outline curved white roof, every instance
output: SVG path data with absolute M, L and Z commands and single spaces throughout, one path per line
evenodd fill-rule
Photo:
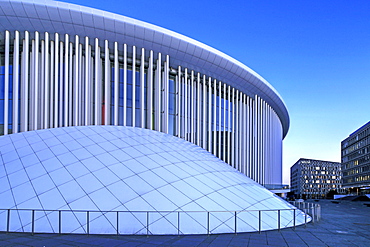
M 81 233 L 86 225 L 86 211 L 91 211 L 91 229 L 95 229 L 97 233 L 110 233 L 116 223 L 116 214 L 103 216 L 96 211 L 126 211 L 119 216 L 123 219 L 120 229 L 123 233 L 129 234 L 145 232 L 146 215 L 135 211 L 167 211 L 167 213 L 153 213 L 151 217 L 159 218 L 150 224 L 151 233 L 173 233 L 168 224 L 176 225 L 179 216 L 181 217 L 182 233 L 205 233 L 207 216 L 205 211 L 223 211 L 268 210 L 281 209 L 281 228 L 293 225 L 293 211 L 282 211 L 294 207 L 208 152 L 197 146 L 174 136 L 146 129 L 118 126 L 83 126 L 56 128 L 25 132 L 0 137 L 0 220 L 8 212 L 1 209 L 66 210 L 84 210 L 80 213 L 63 212 L 63 229 L 68 232 Z M 234 220 L 230 220 L 235 212 L 219 213 L 212 212 L 211 233 L 233 232 Z M 238 218 L 238 231 L 258 231 L 258 211 L 239 213 Z M 44 232 L 56 232 L 58 228 L 57 212 L 50 212 L 46 219 L 42 212 L 36 211 L 37 221 L 35 225 Z M 25 227 L 29 227 L 30 211 L 15 211 L 11 217 L 13 230 L 20 231 Z M 262 212 L 262 230 L 277 229 L 278 211 Z M 297 209 L 296 225 L 304 223 L 304 214 Z M 188 211 L 201 211 L 204 213 L 192 213 Z M 176 212 L 182 212 L 181 216 Z
M 20 1 L 0 0 L 0 31 L 8 30 L 12 31 L 17 30 L 39 31 L 57 32 L 61 34 L 67 33 L 73 35 L 87 36 L 91 38 L 98 38 L 102 41 L 106 40 L 133 45 L 171 56 L 171 66 L 176 67 L 180 65 L 218 79 L 253 97 L 256 94 L 265 100 L 276 112 L 281 120 L 283 128 L 283 137 L 287 134 L 289 127 L 289 116 L 286 106 L 278 92 L 263 78 L 245 65 L 229 56 L 209 46 L 188 37 L 160 27 L 127 17 L 87 7 L 55 1 L 27 0 Z

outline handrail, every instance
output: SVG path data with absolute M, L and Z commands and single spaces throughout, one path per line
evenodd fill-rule
M 94 221 L 102 216 L 109 222 L 110 226 L 116 235 L 123 235 L 120 231 L 122 227 L 120 223 L 120 216 L 130 212 L 139 225 L 139 230 L 133 233 L 133 235 L 140 234 L 152 235 L 156 234 L 149 227 L 161 219 L 155 214 L 160 214 L 162 218 L 168 221 L 167 224 L 175 229 L 174 235 L 179 235 L 184 234 L 185 230 L 181 228 L 181 216 L 186 217 L 192 214 L 202 214 L 206 213 L 206 221 L 202 226 L 205 230 L 204 234 L 211 234 L 217 232 L 215 229 L 224 224 L 230 228 L 233 233 L 243 232 L 241 225 L 245 221 L 240 215 L 244 213 L 249 213 L 257 219 L 256 226 L 252 228 L 256 231 L 260 232 L 264 230 L 262 226 L 262 220 L 263 214 L 277 212 L 277 225 L 276 229 L 280 231 L 281 227 L 295 227 L 303 223 L 297 223 L 296 216 L 300 209 L 304 214 L 304 222 L 305 226 L 310 220 L 314 223 L 321 218 L 320 204 L 300 202 L 291 202 L 296 208 L 287 209 L 249 210 L 213 211 L 157 211 L 153 210 L 149 211 L 125 211 L 119 210 L 115 211 L 101 210 L 72 210 L 62 209 L 58 210 L 36 209 L 0 209 L 0 215 L 6 211 L 6 227 L 2 226 L 1 216 L 0 219 L 0 231 L 10 232 L 19 231 L 33 233 L 46 231 L 37 231 L 35 226 L 38 219 L 46 217 L 49 222 L 53 219 L 54 229 L 45 232 L 52 233 L 57 233 L 62 234 L 71 232 L 63 231 L 63 226 L 66 227 L 68 219 L 63 221 L 62 216 L 66 217 L 71 216 L 67 213 L 72 213 L 77 218 L 76 214 L 80 215 L 80 226 L 85 234 L 91 234 L 91 224 L 95 224 Z M 12 223 L 20 221 L 15 217 L 10 217 L 14 211 L 21 215 L 25 218 L 22 226 L 17 229 L 11 229 Z M 293 219 L 291 219 L 289 224 L 282 225 L 282 214 L 287 211 L 293 211 Z M 211 229 L 211 218 L 220 220 L 220 214 L 226 213 L 226 219 Z M 107 217 L 116 214 L 114 224 L 112 219 Z M 35 216 L 40 212 L 45 213 L 40 217 Z M 57 211 L 57 216 L 47 217 Z M 232 220 L 231 226 L 226 224 L 228 220 Z M 167 219 L 171 214 L 173 223 Z M 32 216 L 26 216 L 25 212 L 30 212 Z M 81 214 L 86 216 L 81 221 Z M 145 219 L 137 214 L 144 214 Z M 101 214 L 94 218 L 93 214 Z M 197 221 L 201 221 L 201 215 Z

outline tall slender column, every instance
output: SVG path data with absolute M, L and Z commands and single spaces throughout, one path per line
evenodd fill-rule
M 203 75 L 203 90 L 202 88 L 203 94 L 203 108 L 202 112 L 203 112 L 201 119 L 202 117 L 202 145 L 203 149 L 207 149 L 206 140 L 207 142 L 207 133 L 206 129 L 207 125 L 206 126 L 207 114 L 206 110 L 207 102 L 207 92 L 206 81 L 206 77 L 207 76 Z
M 213 104 L 213 110 L 212 108 L 212 82 L 211 77 L 209 77 L 208 84 L 208 151 L 211 152 L 215 155 L 215 145 L 213 145 L 216 141 L 216 139 L 211 137 L 214 137 L 213 133 L 215 132 L 216 125 L 216 121 L 213 121 L 213 125 L 214 127 L 212 130 L 212 114 L 214 118 L 215 117 L 216 107 L 216 102 L 214 99 Z
M 28 131 L 29 113 L 29 62 L 30 64 L 29 57 L 29 32 L 25 30 L 25 35 L 23 43 L 23 63 L 21 77 L 22 77 L 21 94 L 21 131 Z
M 74 71 L 75 71 L 73 92 L 74 94 L 74 126 L 78 126 L 79 124 L 79 100 L 80 102 L 79 95 L 79 38 L 76 34 L 75 39 L 75 56 Z
M 11 133 L 18 133 L 18 128 L 19 120 L 18 122 L 19 108 L 19 32 L 15 31 L 14 47 L 13 58 L 13 113 L 12 128 L 13 132 Z
M 152 130 L 155 129 L 153 123 L 153 52 L 151 49 L 149 57 L 148 73 L 147 87 L 147 128 Z
M 145 128 L 145 108 L 144 101 L 145 103 L 144 97 L 145 97 L 144 93 L 145 85 L 145 50 L 143 47 L 141 50 L 141 54 L 140 73 L 140 111 L 141 115 L 140 119 L 141 123 L 141 128 Z
M 118 114 L 119 104 L 119 73 L 118 50 L 118 43 L 116 42 L 114 42 L 114 125 L 118 125 L 119 118 Z
M 217 124 L 218 126 L 217 117 L 217 83 L 216 79 L 214 79 L 213 86 L 213 127 L 213 146 L 212 150 L 214 155 L 217 156 L 217 131 L 218 129 Z M 211 93 L 212 91 L 212 86 L 210 89 Z M 221 127 L 222 126 L 219 126 L 219 130 Z M 211 81 L 210 79 L 210 83 L 211 85 Z
M 132 58 L 132 126 L 135 127 L 136 125 L 136 48 L 134 45 L 132 49 L 132 53 L 133 51 Z
M 10 35 L 9 31 L 5 31 L 5 73 L 5 77 L 4 84 L 5 82 L 4 89 L 4 135 L 7 135 L 9 132 L 8 127 L 9 129 L 9 67 L 10 40 Z
M 166 60 L 164 63 L 164 68 L 163 85 L 163 91 L 162 89 L 163 95 L 163 117 L 162 121 L 163 125 L 162 131 L 165 133 L 168 133 L 169 127 L 169 82 L 169 57 L 170 56 L 166 55 Z
M 220 80 L 219 83 L 218 89 L 219 101 L 219 114 L 218 123 L 219 127 L 218 134 L 218 156 L 221 160 L 222 159 L 221 154 L 221 149 L 223 145 L 222 138 L 222 129 L 223 131 L 222 122 L 223 118 L 222 117 L 222 84 Z M 216 80 L 215 83 L 216 85 Z M 224 117 L 225 119 L 225 116 Z
M 51 115 L 50 117 L 54 119 L 54 123 L 54 127 L 60 127 L 58 126 L 59 120 L 58 118 L 59 114 L 59 69 L 59 34 L 57 33 L 55 33 L 55 38 L 54 36 L 55 42 L 54 40 L 55 47 L 54 72 L 54 118 Z
M 91 111 L 90 113 L 91 99 L 91 90 L 90 71 L 90 64 L 89 39 L 86 35 L 85 40 L 85 59 L 84 78 L 84 86 L 85 84 L 84 93 L 85 100 L 84 105 L 84 113 L 85 111 L 84 125 L 90 125 Z
M 192 69 L 191 74 L 190 82 L 191 84 L 191 98 L 190 96 L 191 102 L 191 117 L 190 121 L 191 125 L 190 133 L 191 137 L 191 142 L 195 144 L 195 133 L 196 135 L 195 128 L 195 109 L 196 95 L 195 86 L 196 84 L 194 78 L 194 72 Z
M 223 113 L 224 117 L 223 121 L 224 125 L 223 130 L 223 143 L 222 141 L 223 147 L 223 161 L 227 163 L 227 156 L 226 151 L 227 153 L 226 147 L 228 143 L 227 128 L 227 124 L 226 126 L 227 121 L 226 121 L 228 117 L 226 114 L 227 113 L 226 109 L 227 99 L 227 89 L 226 84 L 223 84 L 223 89 L 224 109 Z
M 196 103 L 197 109 L 197 111 L 196 126 L 197 124 L 196 131 L 197 136 L 196 141 L 196 145 L 200 146 L 200 136 L 201 132 L 200 127 L 201 121 L 200 117 L 201 111 L 200 112 L 201 96 L 201 92 L 200 77 L 200 73 L 197 73 L 197 84 L 196 82 L 197 88 L 197 105 Z
M 187 68 L 185 68 L 184 75 L 184 136 L 185 140 L 189 141 L 190 140 L 188 134 L 188 73 Z
M 155 130 L 160 131 L 161 131 L 161 103 L 162 99 L 161 94 L 161 53 L 158 53 L 157 66 L 156 65 L 155 78 L 155 93 L 154 104 L 155 110 L 154 108 L 155 114 Z
M 231 88 L 232 87 L 228 86 L 228 133 L 227 131 L 228 137 L 228 156 L 227 163 L 231 165 L 232 165 L 231 158 L 232 157 L 231 152 L 232 152 L 231 141 L 232 136 L 231 134 L 232 130 L 231 115 L 232 114 L 231 109 L 232 104 L 231 99 Z
M 182 81 L 181 66 L 178 66 L 178 71 L 176 79 L 176 120 L 176 133 L 177 137 L 181 138 L 181 128 L 182 126 L 181 122 L 182 118 L 181 119 L 182 113 L 182 105 L 181 103 L 183 102 L 182 95 Z
M 73 102 L 74 98 L 74 94 L 73 75 L 73 51 L 73 45 L 71 41 L 69 44 L 69 63 L 68 61 L 69 67 L 69 76 L 68 81 L 69 89 L 68 87 L 69 92 L 68 93 L 69 97 L 68 112 L 68 119 L 67 117 L 68 126 L 73 126 L 74 124 L 73 119 L 74 107 Z
M 126 126 L 127 124 L 127 44 L 124 44 L 123 64 L 123 126 Z
M 34 63 L 34 72 L 35 70 L 34 77 L 34 103 L 33 108 L 34 106 L 34 119 L 33 130 L 35 130 L 39 129 L 39 123 L 38 119 L 39 113 L 39 105 L 38 101 L 39 95 L 39 51 L 39 32 L 36 31 L 35 34 L 35 49 L 34 58 L 35 56 Z
M 100 56 L 100 52 L 99 41 L 96 37 L 95 40 L 95 53 L 94 66 L 95 64 L 94 73 L 94 80 L 95 92 L 94 99 L 95 103 L 94 114 L 94 124 L 96 125 L 100 125 L 101 123 L 101 92 L 101 75 Z
M 68 122 L 69 114 L 69 103 L 70 99 L 69 90 L 70 85 L 69 84 L 69 72 L 70 74 L 69 67 L 69 35 L 67 34 L 65 34 L 65 45 L 64 66 L 64 111 L 64 122 L 63 126 L 69 126 Z
M 104 110 L 104 123 L 105 125 L 109 125 L 110 123 L 110 92 L 111 88 L 110 83 L 111 85 L 110 78 L 110 72 L 109 45 L 108 40 L 105 40 L 105 76 L 104 80 L 105 88 L 105 94 L 104 105 L 105 103 Z

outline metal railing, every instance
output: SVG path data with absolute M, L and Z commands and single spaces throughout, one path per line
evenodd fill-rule
M 314 223 L 320 220 L 321 218 L 321 208 L 320 204 L 314 203 L 304 202 L 300 202 L 292 201 L 294 202 L 289 202 L 293 205 L 304 212 L 306 216 L 307 215 L 310 215 L 312 218 L 312 223 Z
M 68 233 L 95 234 L 138 235 L 152 235 L 169 234 L 173 235 L 194 234 L 236 233 L 241 232 L 252 232 L 276 229 L 280 231 L 281 228 L 292 227 L 318 221 L 321 217 L 320 204 L 300 202 L 293 202 L 292 204 L 298 209 L 250 210 L 240 211 L 102 211 L 60 210 L 24 209 L 0 209 L 0 231 L 5 232 L 53 233 L 63 234 Z M 194 227 L 200 229 L 195 232 L 189 231 L 189 229 Z M 297 220 L 297 216 L 303 216 L 304 220 L 300 217 L 301 221 Z M 162 226 L 166 230 L 159 230 Z M 193 224 L 190 228 L 189 222 Z

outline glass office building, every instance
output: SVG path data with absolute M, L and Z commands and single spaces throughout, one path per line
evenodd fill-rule
M 363 194 L 370 194 L 370 126 L 370 121 L 352 133 L 345 139 L 341 143 L 341 153 L 343 176 L 343 187 L 347 189 L 350 193 Z
M 77 126 L 106 125 L 136 127 L 169 134 L 199 146 L 261 185 L 282 184 L 282 142 L 289 129 L 289 115 L 283 100 L 272 86 L 259 75 L 243 64 L 223 53 L 197 41 L 171 31 L 127 17 L 81 6 L 53 1 L 26 1 L 0 1 L 0 135 L 11 136 L 24 132 L 55 128 Z
M 291 186 L 291 190 L 297 198 L 310 199 L 315 199 L 326 198 L 330 191 L 340 194 L 344 192 L 341 182 L 342 176 L 341 164 L 337 162 L 325 161 L 320 160 L 308 159 L 301 158 L 292 166 L 290 170 Z

